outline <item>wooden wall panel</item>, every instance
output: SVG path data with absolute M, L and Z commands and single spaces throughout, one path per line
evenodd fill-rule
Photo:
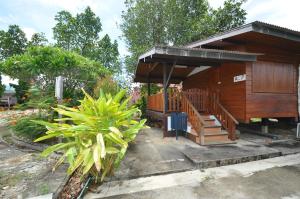
M 285 93 L 290 94 L 294 92 L 294 78 L 295 74 L 294 65 L 290 64 L 282 63 L 268 62 L 262 61 L 258 61 L 253 63 L 252 69 L 253 73 L 253 82 L 252 86 L 253 88 L 253 92 L 268 93 Z
M 194 88 L 215 88 L 217 80 L 216 68 L 214 67 L 212 68 L 210 68 L 195 74 L 189 77 L 185 80 L 183 82 L 183 88 L 184 90 Z
M 220 102 L 236 119 L 240 121 L 244 121 L 245 119 L 246 108 L 245 106 L 246 94 L 245 85 L 246 87 L 245 81 L 238 82 L 234 82 L 234 76 L 242 75 L 245 74 L 245 64 L 243 63 L 226 63 L 221 66 L 220 69 Z
M 246 117 L 245 122 L 249 122 L 250 118 L 260 118 L 293 117 L 297 117 L 298 113 L 297 106 L 297 94 L 296 90 L 297 84 L 297 69 L 295 65 L 292 68 L 293 71 L 291 77 L 290 75 L 289 80 L 293 81 L 291 86 L 290 84 L 288 89 L 285 85 L 281 87 L 278 85 L 280 81 L 285 81 L 284 78 L 280 80 L 280 76 L 277 76 L 276 79 L 279 82 L 275 82 L 275 87 L 282 90 L 287 89 L 291 92 L 289 93 L 267 92 L 256 92 L 256 86 L 253 86 L 255 80 L 256 82 L 258 77 L 254 74 L 256 69 L 252 68 L 255 63 L 248 63 L 246 66 L 246 72 L 247 76 L 246 85 Z M 285 67 L 285 64 L 280 64 L 274 63 L 275 67 Z M 287 70 L 286 68 L 282 68 L 283 71 Z M 268 80 L 263 83 L 268 84 Z M 273 65 L 272 63 L 269 65 Z

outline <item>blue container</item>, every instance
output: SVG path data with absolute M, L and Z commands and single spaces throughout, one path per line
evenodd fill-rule
M 172 112 L 171 115 L 171 129 L 174 130 L 175 130 L 176 134 L 176 141 L 178 138 L 178 131 L 182 131 L 186 132 L 187 130 L 187 114 L 184 112 Z

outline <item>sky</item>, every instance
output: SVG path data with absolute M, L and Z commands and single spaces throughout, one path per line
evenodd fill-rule
M 119 52 L 122 57 L 128 54 L 124 40 L 122 38 L 122 33 L 119 27 L 121 20 L 122 9 L 123 11 L 125 9 L 124 0 L 0 0 L 0 29 L 7 30 L 7 27 L 11 24 L 16 24 L 20 26 L 26 34 L 29 39 L 34 32 L 44 32 L 49 41 L 53 42 L 52 28 L 54 27 L 55 23 L 54 17 L 56 13 L 62 10 L 66 10 L 74 14 L 81 12 L 89 5 L 98 17 L 101 19 L 103 31 L 101 32 L 101 36 L 107 33 L 112 39 L 116 39 L 119 44 Z M 300 31 L 300 0 L 248 0 L 242 7 L 247 11 L 247 23 L 257 20 Z M 210 5 L 215 8 L 217 8 L 223 5 L 224 0 L 209 0 Z
M 34 32 L 44 32 L 49 41 L 53 41 L 52 29 L 55 24 L 54 17 L 56 13 L 62 10 L 66 10 L 75 15 L 76 13 L 81 12 L 88 6 L 100 17 L 103 27 L 102 35 L 109 34 L 112 39 L 118 40 L 120 54 L 123 56 L 128 54 L 124 40 L 121 38 L 122 34 L 120 27 L 122 10 L 126 9 L 123 0 L 0 0 L 0 29 L 6 30 L 9 24 L 18 24 L 26 34 L 29 39 Z M 243 7 L 247 12 L 247 22 L 258 20 L 300 31 L 300 10 L 300 0 L 248 0 Z M 210 5 L 215 8 L 219 7 L 223 4 L 224 0 L 209 0 Z

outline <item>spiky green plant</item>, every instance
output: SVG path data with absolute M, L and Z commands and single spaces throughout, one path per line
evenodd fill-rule
M 126 91 L 122 90 L 113 97 L 109 94 L 107 95 L 101 92 L 99 99 L 93 99 L 90 95 L 83 91 L 85 95 L 84 99 L 80 101 L 80 106 L 77 108 L 70 108 L 63 106 L 59 106 L 53 109 L 64 116 L 62 119 L 56 119 L 54 123 L 50 123 L 43 121 L 37 121 L 35 122 L 46 126 L 47 130 L 46 135 L 35 140 L 36 142 L 55 137 L 63 137 L 63 142 L 49 147 L 42 152 L 41 156 L 47 156 L 55 151 L 65 151 L 54 167 L 56 168 L 67 159 L 69 166 L 67 172 L 69 175 L 73 173 L 77 170 L 81 171 L 83 175 L 91 174 L 102 181 L 106 175 L 111 174 L 118 165 L 124 156 L 129 142 L 133 141 L 140 129 L 144 128 L 146 120 L 136 121 L 133 118 L 136 113 L 141 111 L 133 106 L 129 106 L 128 103 L 130 98 L 124 99 Z

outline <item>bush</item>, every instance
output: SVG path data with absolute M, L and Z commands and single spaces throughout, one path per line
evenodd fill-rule
M 33 120 L 42 120 L 47 121 L 47 118 L 45 117 L 41 117 L 37 115 L 32 115 L 30 116 L 26 116 L 19 119 L 18 119 L 16 123 L 12 128 L 16 133 L 18 135 L 32 140 L 36 139 L 41 136 L 44 135 L 47 130 L 45 127 L 45 126 L 38 124 L 32 121 Z
M 11 82 L 10 86 L 12 86 L 15 90 L 16 94 L 15 95 L 17 99 L 17 101 L 20 105 L 21 104 L 27 101 L 28 99 L 27 93 L 30 87 L 30 84 L 28 82 L 20 81 L 19 79 L 18 85 L 16 84 L 12 84 Z
M 100 90 L 104 91 L 103 92 L 108 94 L 109 92 L 112 95 L 116 95 L 120 90 L 119 86 L 115 80 L 110 76 L 107 76 L 103 78 L 98 80 L 95 87 L 93 92 L 95 97 L 98 98 L 100 94 Z
M 48 148 L 42 152 L 41 156 L 47 156 L 55 151 L 64 150 L 64 155 L 58 161 L 55 168 L 67 159 L 69 166 L 67 173 L 72 174 L 76 171 L 80 171 L 83 175 L 90 174 L 94 176 L 97 180 L 100 176 L 102 181 L 106 175 L 113 173 L 114 168 L 118 167 L 119 164 L 126 152 L 129 142 L 133 141 L 140 129 L 144 127 L 146 120 L 137 121 L 133 120 L 134 115 L 140 111 L 137 107 L 127 105 L 130 98 L 124 99 L 126 91 L 122 90 L 113 97 L 109 94 L 100 93 L 100 97 L 96 100 L 86 93 L 84 99 L 80 101 L 80 105 L 78 109 L 65 107 L 61 105 L 54 109 L 65 117 L 64 118 L 55 120 L 56 122 L 52 123 L 41 121 L 36 121 L 37 124 L 41 124 L 46 126 L 48 130 L 45 136 L 40 137 L 35 141 L 40 141 L 56 137 L 62 137 L 64 141 Z M 68 121 L 69 123 L 60 124 L 59 121 Z
M 142 118 L 146 118 L 147 101 L 147 98 L 144 96 L 141 96 L 138 100 L 136 104 L 136 105 L 141 111 L 141 116 Z

